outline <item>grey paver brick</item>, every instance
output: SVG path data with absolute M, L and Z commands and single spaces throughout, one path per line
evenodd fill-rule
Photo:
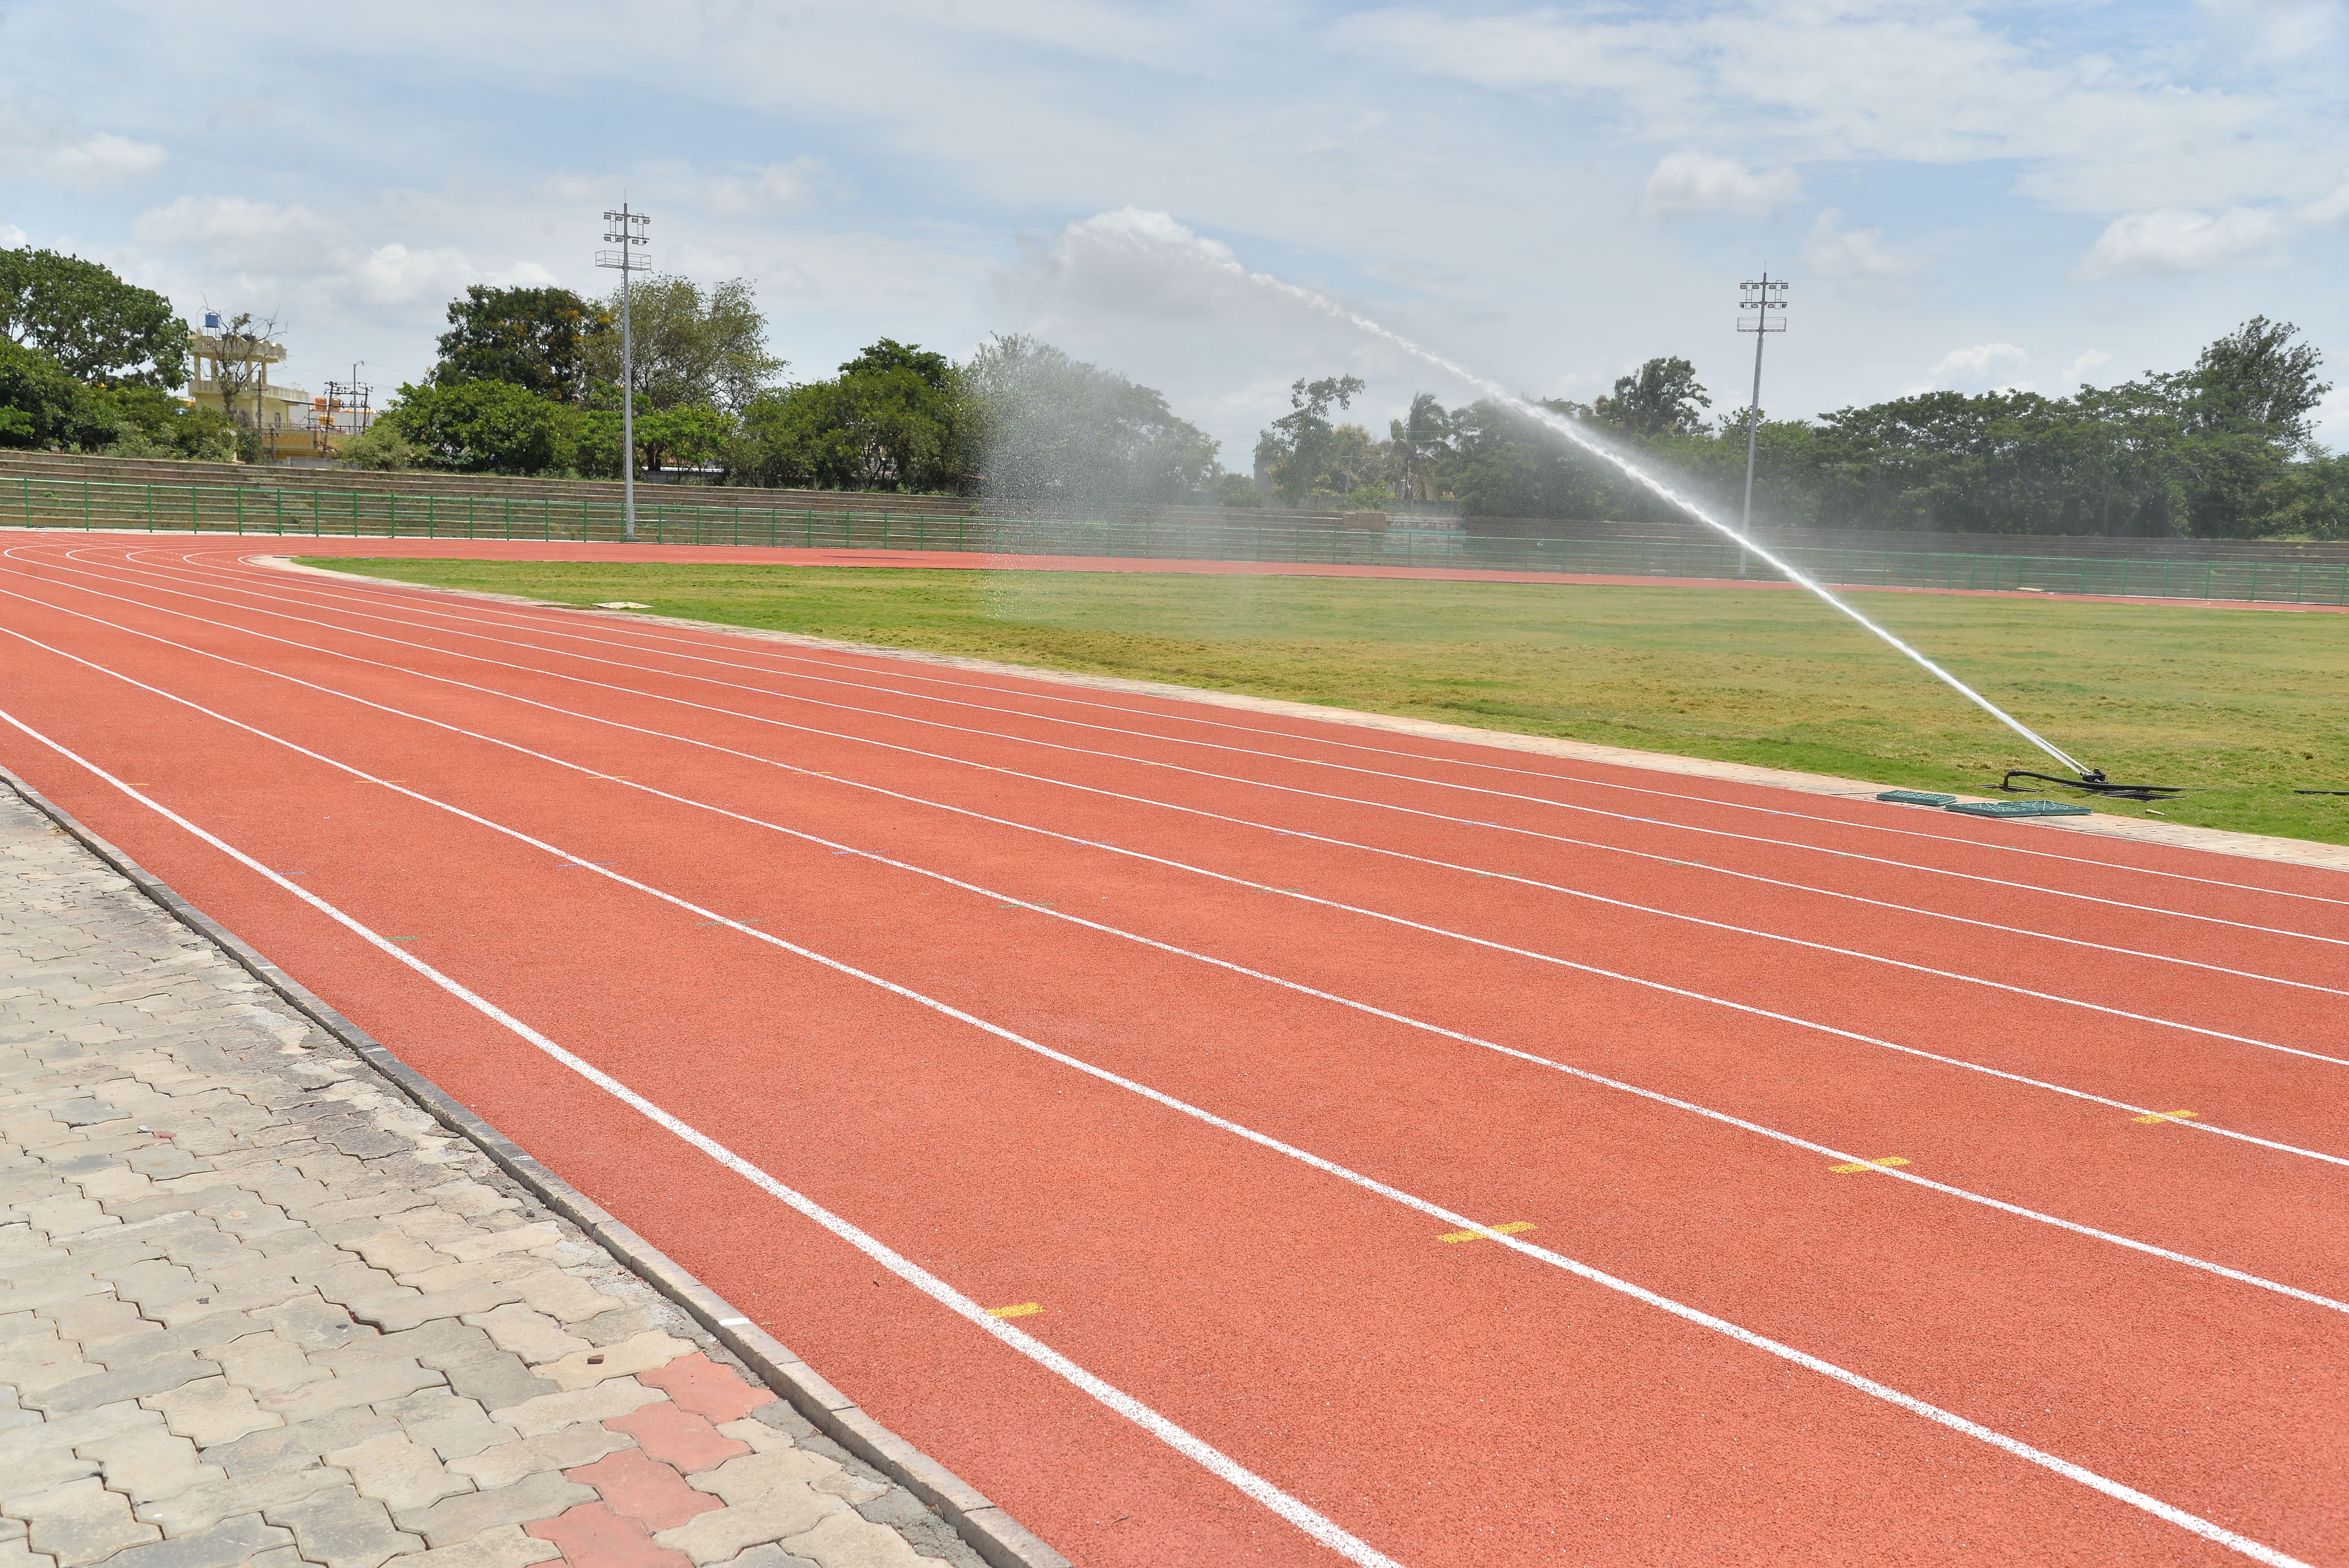
M 173 1431 L 192 1439 L 201 1449 L 230 1441 L 249 1433 L 285 1424 L 285 1418 L 280 1413 L 262 1409 L 251 1391 L 231 1384 L 224 1377 L 202 1379 L 140 1401 L 148 1408 L 160 1412 Z
M 489 1417 L 478 1401 L 458 1396 L 443 1387 L 377 1407 L 379 1412 L 393 1418 L 419 1442 L 429 1445 L 446 1460 L 478 1452 L 487 1448 L 512 1441 L 519 1435 L 512 1426 Z
M 753 1501 L 703 1512 L 681 1526 L 654 1534 L 657 1545 L 685 1553 L 698 1564 L 723 1560 L 756 1544 L 783 1541 L 806 1533 L 833 1513 L 850 1514 L 846 1502 L 801 1484 L 774 1490 Z
M 200 1451 L 204 1462 L 221 1467 L 232 1477 L 248 1476 L 279 1467 L 298 1469 L 323 1459 L 324 1454 L 382 1434 L 402 1430 L 400 1422 L 365 1406 L 338 1410 L 320 1418 L 261 1430 Z
M 259 1511 L 295 1501 L 325 1487 L 350 1484 L 347 1471 L 310 1464 L 298 1470 L 273 1469 L 189 1489 L 172 1498 L 136 1505 L 136 1515 L 174 1535 L 191 1533 L 237 1515 Z
M 290 1421 L 309 1419 L 337 1409 L 398 1398 L 444 1382 L 443 1374 L 419 1366 L 411 1358 L 401 1357 L 375 1363 L 350 1372 L 260 1398 L 261 1406 Z
M 295 1538 L 291 1531 L 266 1523 L 256 1511 L 223 1521 L 203 1531 L 129 1548 L 107 1560 L 108 1568 L 241 1568 L 259 1562 L 274 1548 L 293 1546 Z
M 718 1568 L 826 1568 L 812 1560 L 784 1552 L 779 1545 L 765 1543 L 750 1547 L 735 1556 L 725 1560 Z
M 591 1464 L 613 1452 L 632 1446 L 633 1439 L 597 1422 L 580 1421 L 547 1434 L 488 1449 L 474 1455 L 450 1460 L 448 1468 L 472 1480 L 482 1490 L 509 1485 L 537 1470 L 559 1471 Z
M 509 1525 L 483 1532 L 469 1541 L 450 1547 L 432 1549 L 402 1561 L 398 1568 L 522 1568 L 559 1558 L 562 1553 L 552 1543 L 525 1534 L 521 1527 Z
M 430 1447 L 413 1442 L 405 1432 L 394 1431 L 326 1454 L 326 1462 L 350 1471 L 359 1494 L 395 1509 L 413 1509 L 428 1506 L 438 1500 L 478 1490 L 479 1483 L 466 1474 L 452 1474 Z
M 508 1486 L 450 1498 L 424 1508 L 395 1511 L 394 1520 L 403 1529 L 423 1535 L 434 1547 L 457 1543 L 495 1526 L 523 1523 L 554 1516 L 577 1504 L 596 1501 L 597 1494 L 592 1488 L 564 1480 L 558 1473 L 540 1472 Z
M 100 1562 L 124 1548 L 160 1539 L 161 1531 L 135 1518 L 129 1501 L 106 1488 L 98 1479 L 86 1479 L 67 1484 L 39 1496 L 10 1501 L 6 1511 L 26 1522 L 28 1549 L 51 1555 L 60 1568 L 75 1568 Z
M 592 1501 L 595 1491 L 563 1476 L 634 1445 L 602 1421 L 667 1398 L 632 1376 L 698 1346 L 724 1358 L 673 1306 L 515 1190 L 492 1165 L 220 954 L 0 791 L 0 1568 L 525 1568 L 560 1554 L 520 1528 Z M 691 1542 L 697 1563 L 743 1554 L 739 1568 L 855 1568 L 900 1562 L 909 1542 L 959 1563 L 976 1561 L 952 1537 L 775 1403 L 734 1424 L 767 1470 L 727 1470 L 723 1488 L 738 1494 Z M 795 1556 L 773 1542 L 792 1524 L 817 1553 Z
M 304 1560 L 330 1568 L 377 1568 L 388 1558 L 418 1551 L 424 1543 L 416 1536 L 395 1530 L 383 1503 L 363 1497 L 348 1486 L 322 1489 L 295 1502 L 264 1510 L 264 1519 L 293 1531 Z
M 185 1352 L 170 1353 L 117 1370 L 76 1378 L 25 1397 L 25 1403 L 51 1416 L 75 1413 L 107 1404 L 166 1393 L 197 1379 L 218 1375 L 220 1367 Z
M 227 1479 L 222 1468 L 201 1462 L 194 1444 L 158 1423 L 109 1433 L 76 1445 L 76 1456 L 98 1462 L 106 1487 L 137 1502 L 165 1500 L 194 1486 Z

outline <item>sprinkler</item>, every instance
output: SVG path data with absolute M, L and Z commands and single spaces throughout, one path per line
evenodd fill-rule
M 2102 769 L 2085 769 L 2074 779 L 2023 769 L 2008 770 L 1998 789 L 2008 793 L 2037 792 L 2031 786 L 2016 787 L 2012 781 L 2019 777 L 2109 798 L 2146 801 L 2168 799 L 2184 792 L 2189 788 L 2110 782 Z

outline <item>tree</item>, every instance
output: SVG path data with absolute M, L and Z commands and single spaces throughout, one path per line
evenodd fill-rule
M 99 385 L 137 385 L 170 389 L 184 383 L 187 326 L 162 295 L 126 283 L 104 266 L 75 257 L 26 247 L 0 252 L 0 338 L 45 353 L 75 380 Z
M 113 439 L 118 428 L 93 407 L 89 393 L 50 356 L 10 342 L 0 342 L 0 447 L 47 449 L 66 445 L 103 444 Z
M 1009 500 L 1085 505 L 1182 501 L 1193 499 L 1219 472 L 1216 440 L 1172 413 L 1162 394 L 1030 337 L 1000 335 L 976 351 L 963 371 L 977 432 L 974 444 L 986 493 Z
M 843 366 L 838 378 L 763 395 L 743 411 L 740 436 L 728 450 L 729 477 L 747 482 L 864 490 L 958 491 L 971 482 L 969 405 L 959 375 L 944 356 L 883 339 Z
M 428 466 L 460 471 L 529 475 L 567 469 L 574 438 L 565 407 L 514 386 L 494 381 L 472 381 L 448 387 L 402 386 L 398 401 L 375 421 L 423 451 Z
M 1485 399 L 1453 412 L 1448 418 L 1450 449 L 1436 459 L 1432 481 L 1454 496 L 1467 516 L 1643 519 L 1662 514 L 1645 496 L 1600 462 L 1549 429 L 1506 405 Z
M 334 452 L 341 467 L 367 471 L 398 471 L 426 466 L 431 455 L 403 435 L 398 424 L 386 418 L 378 418 L 366 429 L 338 440 Z
M 250 311 L 226 317 L 217 329 L 209 328 L 194 341 L 198 355 L 198 381 L 210 380 L 212 390 L 222 398 L 222 411 L 239 424 L 256 431 L 260 424 L 260 390 L 265 381 L 267 366 L 284 359 L 274 315 L 257 321 Z M 206 362 L 212 369 L 209 378 L 202 375 Z M 249 397 L 253 404 L 249 411 L 243 406 Z
M 111 410 L 117 434 L 103 449 L 109 456 L 224 462 L 242 461 L 243 442 L 236 427 L 219 410 L 198 407 L 160 389 L 148 387 L 128 387 L 89 394 Z
M 1331 406 L 1349 407 L 1352 397 L 1364 392 L 1366 384 L 1358 377 L 1344 375 L 1309 382 L 1300 378 L 1291 386 L 1291 412 L 1278 418 L 1261 434 L 1256 454 L 1256 469 L 1289 506 L 1295 506 L 1319 489 L 1328 493 L 1330 461 L 1337 455 L 1338 437 L 1328 417 Z
M 1433 501 L 1435 498 L 1432 459 L 1443 450 L 1450 432 L 1449 417 L 1434 395 L 1423 392 L 1414 395 L 1405 419 L 1390 420 L 1390 451 L 1395 469 L 1398 495 L 1406 501 Z
M 657 412 L 698 403 L 739 413 L 767 390 L 788 362 L 767 352 L 764 341 L 766 323 L 750 282 L 736 278 L 706 292 L 689 279 L 656 275 L 631 284 L 630 318 L 637 407 Z M 600 307 L 614 325 L 585 338 L 585 358 L 590 379 L 606 386 L 596 399 L 616 407 L 622 372 L 621 302 L 617 290 Z
M 550 287 L 494 288 L 475 284 L 446 308 L 450 329 L 438 339 L 440 360 L 429 376 L 432 385 L 450 386 L 470 381 L 500 381 L 558 401 L 577 403 L 586 396 L 590 341 L 615 325 L 605 310 L 567 289 Z
M 720 459 L 737 428 L 734 417 L 709 405 L 688 405 L 640 416 L 636 421 L 635 435 L 642 467 L 651 471 L 671 467 L 696 468 Z
M 2272 323 L 2261 315 L 2202 349 L 2192 376 L 2197 424 L 2254 428 L 2292 447 L 2304 444 L 2310 436 L 2306 417 L 2332 388 L 2315 379 L 2323 356 L 2313 346 L 2290 342 L 2299 330 L 2291 323 Z
M 1696 435 L 1706 424 L 1699 409 L 1711 407 L 1706 390 L 1695 378 L 1692 364 L 1677 356 L 1659 356 L 1646 361 L 1635 375 L 1618 378 L 1611 396 L 1600 396 L 1592 406 L 1593 418 L 1638 437 Z

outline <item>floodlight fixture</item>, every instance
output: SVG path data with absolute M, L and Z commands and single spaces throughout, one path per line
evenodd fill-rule
M 646 267 L 643 259 L 636 255 L 636 247 L 647 245 L 649 216 L 633 211 L 625 201 L 621 209 L 605 211 L 605 241 L 616 248 L 595 253 L 597 266 L 619 270 L 622 275 L 624 539 L 632 542 L 636 537 L 635 462 L 633 434 L 633 353 L 631 315 L 632 273 Z
M 1763 349 L 1767 334 L 1786 331 L 1786 321 L 1771 314 L 1788 308 L 1782 295 L 1789 285 L 1784 281 L 1771 279 L 1765 268 L 1759 279 L 1741 283 L 1740 311 L 1754 313 L 1738 317 L 1736 330 L 1755 335 L 1756 342 L 1753 392 L 1748 409 L 1748 449 L 1740 532 L 1742 538 L 1750 539 L 1753 496 L 1758 441 Z M 1739 577 L 1746 573 L 1746 554 L 1740 552 Z

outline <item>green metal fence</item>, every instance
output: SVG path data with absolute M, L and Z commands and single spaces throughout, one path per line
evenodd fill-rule
M 1392 526 L 1382 531 L 1148 520 L 1025 520 L 911 511 L 779 507 L 646 498 L 638 505 L 638 540 L 662 544 L 732 545 L 1443 567 L 1639 577 L 1726 578 L 1737 576 L 1740 552 L 1731 542 L 1484 537 L 1465 529 Z M 12 476 L 0 490 L 0 522 L 36 528 L 281 536 L 618 542 L 624 529 L 618 502 L 503 495 L 459 496 L 252 486 L 140 484 Z M 1796 567 L 1824 581 L 1842 585 L 2040 591 L 2064 593 L 2349 605 L 2349 562 L 2060 557 L 1801 547 L 1781 552 Z

